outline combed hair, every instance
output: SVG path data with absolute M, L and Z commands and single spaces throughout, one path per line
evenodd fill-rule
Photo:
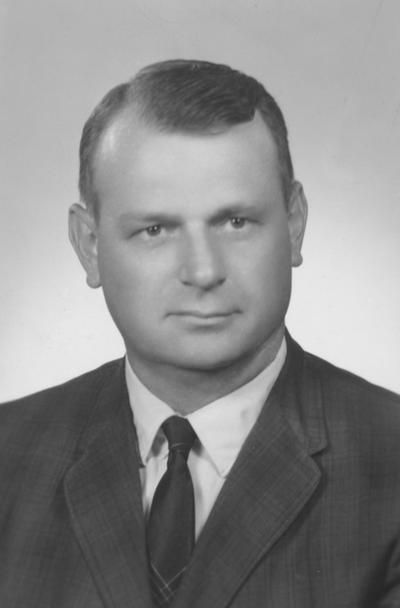
M 274 99 L 256 79 L 224 65 L 194 60 L 170 60 L 153 64 L 144 68 L 132 79 L 111 89 L 96 107 L 84 125 L 80 145 L 80 163 L 79 186 L 81 201 L 96 215 L 100 212 L 94 181 L 94 161 L 99 142 L 112 121 L 123 112 L 131 109 L 144 123 L 166 132 L 206 133 L 217 130 L 221 131 L 237 124 L 251 121 L 258 110 L 273 137 L 277 150 L 284 198 L 288 201 L 293 181 L 293 168 L 289 149 L 287 128 L 282 112 Z

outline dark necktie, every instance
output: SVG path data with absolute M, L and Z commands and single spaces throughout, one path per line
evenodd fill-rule
M 192 480 L 187 464 L 187 459 L 196 437 L 194 430 L 186 419 L 176 416 L 172 416 L 165 421 L 161 427 L 168 441 L 169 449 L 167 468 L 156 489 L 152 503 L 147 529 L 147 540 L 151 585 L 154 607 L 159 608 L 169 606 L 173 600 L 194 546 L 194 496 Z

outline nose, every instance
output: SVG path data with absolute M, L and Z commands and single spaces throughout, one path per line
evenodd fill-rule
M 222 252 L 219 245 L 216 240 L 212 235 L 207 234 L 203 231 L 197 231 L 196 234 L 186 235 L 184 246 L 181 252 L 180 280 L 183 284 L 193 286 L 205 290 L 210 290 L 221 284 L 225 281 L 225 271 Z

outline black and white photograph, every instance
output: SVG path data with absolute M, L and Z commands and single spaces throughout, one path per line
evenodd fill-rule
M 400 5 L 394 0 L 89 0 L 79 3 L 73 0 L 0 1 L 1 140 L 0 455 L 0 608 L 400 608 Z

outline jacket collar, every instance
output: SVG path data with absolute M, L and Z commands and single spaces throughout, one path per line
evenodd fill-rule
M 323 405 L 323 396 L 320 375 L 315 374 L 315 357 L 313 357 L 314 363 L 311 367 L 311 356 L 307 353 L 297 344 L 286 329 L 286 337 L 288 349 L 285 363 L 274 389 L 272 397 L 278 401 L 284 417 L 288 422 L 300 443 L 310 455 L 316 454 L 325 448 L 327 444 L 327 438 Z

